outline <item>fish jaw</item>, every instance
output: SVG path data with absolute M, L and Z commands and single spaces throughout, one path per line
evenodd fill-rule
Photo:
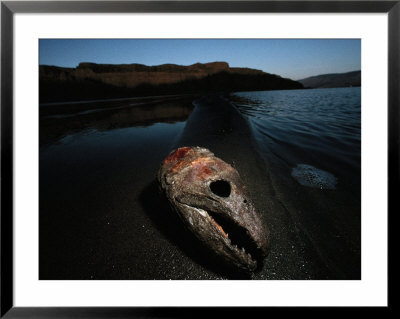
M 237 171 L 230 165 L 217 157 L 207 149 L 199 147 L 183 147 L 175 150 L 164 160 L 158 174 L 158 179 L 162 189 L 171 204 L 189 229 L 193 232 L 196 237 L 217 254 L 230 263 L 242 269 L 253 271 L 262 263 L 262 259 L 268 254 L 270 241 L 268 229 L 255 209 L 250 199 Z

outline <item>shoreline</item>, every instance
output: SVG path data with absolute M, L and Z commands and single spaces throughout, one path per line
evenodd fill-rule
M 167 122 L 156 124 L 159 133 L 131 120 L 139 113 L 116 112 L 115 122 L 111 123 L 108 111 L 100 116 L 95 113 L 77 116 L 75 120 L 67 119 L 47 122 L 56 127 L 76 130 L 68 131 L 71 138 L 65 143 L 54 143 L 40 150 L 40 194 L 40 279 L 99 279 L 122 280 L 126 279 L 185 280 L 253 279 L 258 280 L 348 279 L 330 265 L 331 260 L 324 260 L 303 228 L 307 226 L 290 205 L 296 202 L 296 194 L 284 194 L 285 188 L 280 188 L 279 173 L 272 171 L 269 160 L 264 159 L 257 145 L 251 123 L 227 98 L 215 94 L 193 100 L 194 108 L 185 122 L 171 126 L 166 132 Z M 250 275 L 236 272 L 222 267 L 220 262 L 187 230 L 159 192 L 155 177 L 160 164 L 172 150 L 184 146 L 204 146 L 217 156 L 237 169 L 257 210 L 259 210 L 271 233 L 271 252 L 266 258 L 262 269 Z M 40 133 L 53 132 L 55 140 L 67 133 L 47 130 L 41 121 Z M 88 126 L 96 129 L 87 134 L 83 134 Z M 312 239 L 323 240 L 317 232 Z M 176 102 L 170 101 L 164 104 L 160 102 L 160 107 Z M 175 115 L 175 105 L 168 116 Z

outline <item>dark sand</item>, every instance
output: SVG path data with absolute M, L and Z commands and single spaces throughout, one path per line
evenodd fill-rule
M 194 110 L 190 116 L 181 135 L 172 134 L 168 137 L 170 144 L 160 141 L 155 150 L 147 149 L 146 140 L 129 148 L 129 141 L 121 141 L 121 145 L 116 145 L 116 152 L 96 159 L 95 154 L 101 150 L 88 150 L 70 157 L 67 150 L 56 158 L 47 158 L 44 151 L 41 156 L 40 167 L 40 242 L 39 279 L 213 279 L 347 279 L 347 273 L 329 258 L 329 250 L 320 252 L 325 247 L 318 244 L 318 236 L 324 242 L 323 234 L 309 235 L 313 224 L 301 224 L 302 220 L 288 210 L 288 205 L 281 205 L 286 196 L 277 190 L 279 182 L 270 174 L 269 169 L 258 153 L 247 121 L 230 103 L 219 97 L 208 97 L 196 101 Z M 159 192 L 155 177 L 161 161 L 176 147 L 194 145 L 206 147 L 236 168 L 247 186 L 254 203 L 269 226 L 272 240 L 271 253 L 265 260 L 262 270 L 252 274 L 239 273 L 222 264 L 211 252 L 204 248 L 184 226 Z

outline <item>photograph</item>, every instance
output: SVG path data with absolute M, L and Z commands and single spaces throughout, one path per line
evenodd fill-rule
M 38 42 L 39 120 L 38 162 L 39 166 L 38 205 L 39 223 L 38 280 L 55 280 L 361 280 L 361 91 L 361 38 L 355 38 L 86 38 L 39 38 Z

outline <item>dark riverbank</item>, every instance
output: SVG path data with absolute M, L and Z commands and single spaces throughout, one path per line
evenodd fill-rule
M 137 97 L 179 94 L 191 94 L 198 93 L 203 94 L 215 92 L 226 92 L 258 90 L 300 89 L 304 87 L 301 83 L 259 70 L 247 68 L 232 68 L 225 62 L 199 63 L 187 66 L 169 64 L 154 66 L 147 66 L 138 64 L 114 65 L 87 63 L 81 63 L 75 68 L 66 68 L 43 65 L 39 66 L 39 97 L 40 103 L 58 102 L 97 99 Z
M 312 279 L 349 279 L 343 271 L 320 256 L 321 245 L 315 245 L 306 234 L 312 229 L 309 224 L 299 224 L 302 220 L 296 219 L 282 202 L 283 195 L 269 167 L 259 154 L 248 122 L 235 107 L 224 99 L 216 96 L 195 100 L 195 108 L 185 123 L 185 116 L 168 120 L 160 118 L 154 106 L 154 120 L 149 127 L 134 120 L 137 110 L 133 107 L 81 114 L 44 120 L 40 125 L 41 136 L 54 136 L 40 147 L 39 192 L 40 208 L 39 279 Z M 271 253 L 265 260 L 263 268 L 250 276 L 235 272 L 225 267 L 188 232 L 160 194 L 155 178 L 160 163 L 173 148 L 186 145 L 195 145 L 207 147 L 218 156 L 236 168 L 247 186 L 251 197 L 270 229 L 272 241 Z M 164 105 L 173 115 L 177 109 L 191 110 L 185 106 L 188 101 L 173 100 Z M 325 241 L 324 236 L 317 232 L 313 239 Z M 119 119 L 114 125 L 105 125 L 110 118 Z M 59 134 L 59 127 L 75 128 Z M 312 225 L 318 227 L 318 220 Z M 292 203 L 294 198 L 286 198 Z
M 332 88 L 355 87 L 361 87 L 361 71 L 352 71 L 354 72 L 341 73 L 327 74 L 323 74 L 306 78 L 305 79 L 297 80 L 306 88 Z

